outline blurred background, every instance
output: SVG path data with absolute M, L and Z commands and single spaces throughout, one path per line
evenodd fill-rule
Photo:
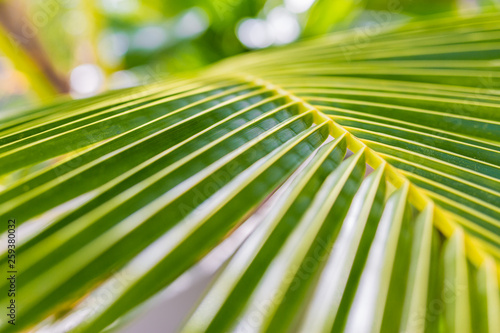
M 193 70 L 227 57 L 251 50 L 278 46 L 332 31 L 372 24 L 383 25 L 402 19 L 446 12 L 461 15 L 468 12 L 499 8 L 497 0 L 181 0 L 0 0 L 0 112 L 9 112 L 63 98 L 83 98 L 109 90 L 139 85 L 154 81 L 169 74 Z

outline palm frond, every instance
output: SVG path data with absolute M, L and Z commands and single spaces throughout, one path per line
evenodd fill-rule
M 99 332 L 175 281 L 253 214 L 272 196 L 277 201 L 231 258 L 183 328 L 184 332 L 266 331 L 345 332 L 500 331 L 500 296 L 498 282 L 500 275 L 500 66 L 499 13 L 489 13 L 465 18 L 445 18 L 339 33 L 290 46 L 231 58 L 201 72 L 146 87 L 130 89 L 87 100 L 64 103 L 6 119 L 0 127 L 0 170 L 4 189 L 0 193 L 1 220 L 16 219 L 19 229 L 19 320 L 15 329 L 87 332 Z M 110 287 L 118 274 L 127 278 L 97 305 L 89 301 L 95 293 Z M 0 332 L 12 329 L 3 320 Z

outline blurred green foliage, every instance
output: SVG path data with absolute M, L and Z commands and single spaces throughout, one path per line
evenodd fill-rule
M 149 0 L 2 0 L 0 4 L 0 25 L 4 43 L 0 43 L 0 89 L 5 88 L 0 98 L 0 108 L 7 109 L 14 107 L 21 101 L 37 101 L 50 99 L 40 86 L 44 79 L 35 77 L 52 71 L 69 84 L 73 97 L 85 97 L 107 90 L 150 82 L 168 74 L 192 70 L 253 48 L 259 48 L 288 43 L 296 39 L 318 35 L 334 30 L 351 28 L 373 21 L 377 24 L 386 24 L 405 18 L 445 12 L 459 13 L 465 9 L 477 10 L 483 5 L 497 4 L 496 0 L 471 1 L 459 0 L 253 0 Z M 60 93 L 68 92 L 63 84 L 57 85 L 57 79 L 49 78 Z M 244 26 L 240 36 L 238 28 L 246 19 L 251 23 Z M 41 52 L 36 51 L 33 41 L 39 41 Z M 22 63 L 29 57 L 33 58 L 31 64 Z M 12 17 L 19 18 L 13 22 Z

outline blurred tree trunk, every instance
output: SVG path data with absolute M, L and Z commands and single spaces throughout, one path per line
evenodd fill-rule
M 22 48 L 27 55 L 31 58 L 33 62 L 45 76 L 47 80 L 51 83 L 57 92 L 62 93 L 69 93 L 69 87 L 68 80 L 55 69 L 37 36 L 37 30 L 30 21 L 27 16 L 26 8 L 21 1 L 0 1 L 0 23 L 9 36 L 12 43 L 15 44 L 14 47 Z

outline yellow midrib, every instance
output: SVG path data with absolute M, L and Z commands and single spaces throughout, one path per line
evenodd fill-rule
M 409 185 L 408 200 L 417 210 L 421 211 L 428 206 L 434 211 L 433 218 L 433 224 L 446 238 L 450 238 L 458 228 L 463 231 L 466 253 L 468 258 L 476 267 L 480 267 L 486 260 L 491 260 L 496 263 L 497 269 L 497 277 L 500 282 L 500 263 L 495 260 L 489 252 L 485 251 L 481 241 L 465 232 L 461 226 L 456 221 L 460 218 L 436 204 L 432 199 L 427 196 L 421 188 L 414 184 L 376 152 L 342 126 L 326 115 L 313 105 L 285 89 L 259 77 L 245 73 L 233 74 L 238 78 L 259 85 L 265 85 L 276 92 L 286 96 L 291 100 L 298 102 L 302 109 L 300 112 L 307 110 L 312 110 L 314 115 L 314 122 L 317 123 L 329 122 L 330 134 L 333 138 L 343 134 L 345 135 L 347 146 L 353 153 L 364 150 L 366 162 L 369 166 L 375 169 L 383 164 L 386 179 L 397 188 L 407 181 Z M 500 258 L 500 251 L 496 251 L 496 256 Z

